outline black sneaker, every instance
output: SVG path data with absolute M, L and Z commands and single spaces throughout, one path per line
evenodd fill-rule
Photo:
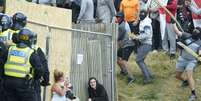
M 156 76 L 152 75 L 150 77 L 152 80 L 156 78 L 154 77 Z
M 188 101 L 195 101 L 197 98 L 197 96 L 193 94 L 189 97 Z
M 170 59 L 175 59 L 176 57 L 176 55 L 174 54 L 170 54 Z
M 135 78 L 132 78 L 128 77 L 128 85 L 132 84 L 133 82 L 134 84 Z
M 120 74 L 124 76 L 128 75 L 128 72 L 126 71 L 120 71 Z
M 181 87 L 185 87 L 189 86 L 189 84 L 187 80 L 183 80 L 185 81 L 182 81 Z

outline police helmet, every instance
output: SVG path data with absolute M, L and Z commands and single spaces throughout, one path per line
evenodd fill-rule
M 19 43 L 18 34 L 19 33 L 15 32 L 12 34 L 12 42 L 16 44 L 18 44 Z
M 14 14 L 12 18 L 13 22 L 13 28 L 18 30 L 24 27 L 25 27 L 25 26 L 27 23 L 27 16 L 20 12 L 18 12 Z
M 140 20 L 144 20 L 146 17 L 148 13 L 146 10 L 141 10 L 139 16 Z
M 2 15 L 0 18 L 0 24 L 2 28 L 2 31 L 4 31 L 10 28 L 11 28 L 12 24 L 12 20 L 11 17 L 10 17 L 7 15 Z
M 22 43 L 28 45 L 26 46 L 31 46 L 32 45 L 32 41 L 34 34 L 35 33 L 30 30 L 26 28 L 24 28 L 20 30 L 18 34 L 19 43 Z

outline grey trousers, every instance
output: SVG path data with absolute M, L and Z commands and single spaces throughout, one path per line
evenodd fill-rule
M 149 52 L 150 50 L 151 52 L 152 46 L 148 44 L 143 44 L 139 46 L 137 50 L 137 54 L 136 61 L 137 64 L 140 68 L 144 76 L 144 79 L 150 79 L 152 75 L 149 70 L 147 66 L 144 61 Z
M 162 45 L 163 49 L 171 54 L 176 54 L 176 33 L 174 31 L 173 24 L 167 23 L 166 24 L 166 30 L 165 28 L 166 31 L 164 37 L 164 39 L 162 41 Z

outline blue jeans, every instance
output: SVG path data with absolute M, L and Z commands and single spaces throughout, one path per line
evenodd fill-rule
M 144 61 L 150 50 L 151 51 L 152 50 L 152 46 L 148 44 L 142 44 L 138 47 L 137 52 L 136 62 L 137 64 L 140 68 L 144 76 L 144 79 L 150 79 L 152 75 L 149 70 L 147 66 Z

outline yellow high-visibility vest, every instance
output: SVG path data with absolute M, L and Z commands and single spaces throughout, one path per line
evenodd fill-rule
M 31 55 L 34 51 L 34 50 L 28 47 L 24 48 L 20 48 L 16 47 L 16 44 L 15 46 L 11 46 L 9 49 L 7 61 L 4 67 L 4 74 L 7 76 L 9 76 L 21 78 L 26 78 L 24 77 L 28 76 L 32 78 L 33 76 L 32 71 L 33 69 L 29 61 Z
M 12 37 L 13 31 L 9 29 L 0 33 L 0 41 L 7 42 L 7 41 L 12 39 Z
M 9 46 L 10 45 L 14 45 L 16 44 L 12 42 L 12 39 L 13 33 L 19 33 L 20 30 L 15 30 L 17 31 L 9 29 L 0 33 L 0 41 L 4 43 Z

